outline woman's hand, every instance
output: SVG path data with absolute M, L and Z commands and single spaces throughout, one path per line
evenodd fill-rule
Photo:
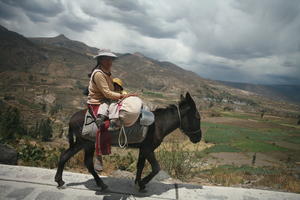
M 122 100 L 128 97 L 133 96 L 138 96 L 138 94 L 132 93 L 130 94 L 122 94 L 121 97 Z

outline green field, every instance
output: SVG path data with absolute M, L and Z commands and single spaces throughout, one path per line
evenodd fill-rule
M 300 135 L 298 130 L 291 130 L 289 129 L 285 130 L 273 128 L 250 128 L 244 128 L 236 126 L 219 124 L 204 122 L 202 126 L 206 131 L 204 136 L 204 140 L 209 143 L 213 143 L 216 145 L 212 149 L 207 151 L 220 152 L 239 152 L 237 151 L 246 152 L 258 152 L 281 151 L 287 151 L 290 149 L 277 146 L 274 143 L 283 141 L 292 143 L 299 144 L 300 140 Z

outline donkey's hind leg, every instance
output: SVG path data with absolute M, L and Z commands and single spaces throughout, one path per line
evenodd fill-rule
M 95 143 L 90 143 L 84 147 L 85 153 L 84 161 L 85 165 L 90 173 L 92 174 L 95 180 L 97 185 L 103 190 L 107 189 L 108 187 L 102 180 L 98 175 L 95 170 L 94 168 L 93 159 L 95 149 L 94 144 Z
M 55 180 L 58 184 L 58 187 L 60 187 L 64 185 L 64 181 L 62 179 L 62 175 L 65 163 L 73 156 L 80 151 L 83 147 L 82 143 L 78 143 L 76 142 L 75 144 L 61 154 L 60 159 L 58 165 L 57 171 L 55 176 Z
M 143 185 L 141 185 L 141 180 L 142 172 L 144 168 L 146 159 L 144 155 L 143 155 L 140 150 L 137 164 L 137 169 L 135 181 L 135 184 L 138 184 L 139 188 L 140 186 L 140 190 L 146 189 L 145 188 L 145 186 Z
M 146 158 L 149 162 L 151 166 L 152 170 L 148 175 L 141 180 L 140 185 L 140 189 L 143 190 L 142 186 L 143 187 L 145 188 L 145 186 L 155 175 L 159 173 L 160 169 L 160 167 L 158 161 L 156 160 L 154 152 L 152 152 L 148 154 Z

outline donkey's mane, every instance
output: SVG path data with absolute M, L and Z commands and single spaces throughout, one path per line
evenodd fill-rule
M 164 108 L 158 108 L 153 111 L 156 115 L 159 115 L 169 110 L 173 110 L 177 108 L 178 107 L 174 104 L 171 104 L 166 107 Z

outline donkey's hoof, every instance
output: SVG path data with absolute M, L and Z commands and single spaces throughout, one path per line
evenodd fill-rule
M 139 183 L 139 192 L 144 193 L 148 192 L 147 191 L 145 188 L 147 187 L 143 184 Z
M 59 190 L 66 189 L 66 186 L 64 185 L 62 186 L 57 186 L 57 187 Z
M 63 189 L 63 187 L 65 183 L 63 180 L 59 180 L 58 182 L 57 180 L 58 185 L 57 188 L 62 189 Z
M 101 187 L 101 191 L 106 191 L 108 189 L 108 185 L 104 184 L 102 184 Z
M 144 188 L 140 188 L 139 191 L 141 193 L 147 193 L 147 190 L 145 188 L 144 186 Z

